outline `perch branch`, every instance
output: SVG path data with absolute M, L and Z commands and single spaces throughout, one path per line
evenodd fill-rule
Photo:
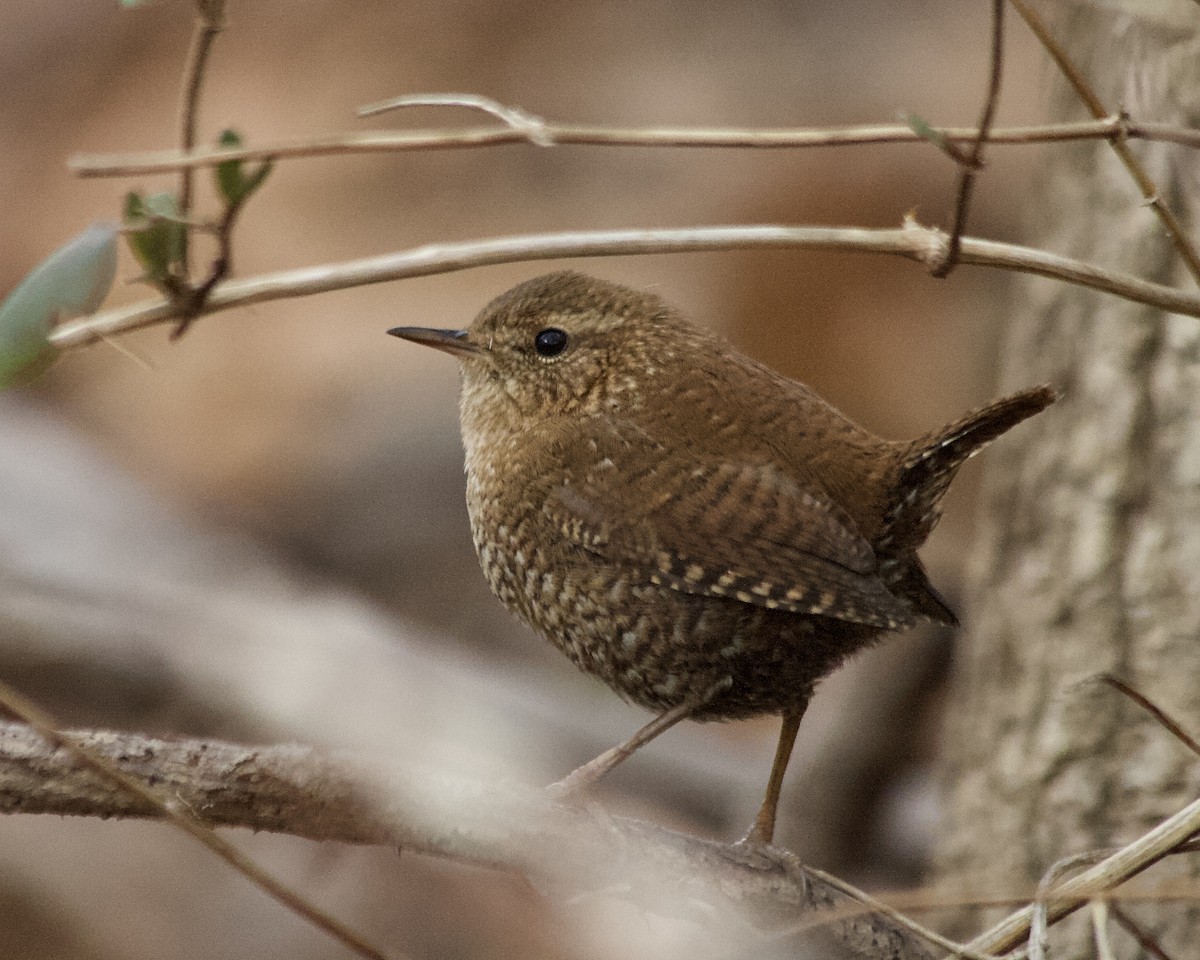
M 142 809 L 146 815 L 165 819 L 198 841 L 273 898 L 347 946 L 352 951 L 371 960 L 394 960 L 374 947 L 336 919 L 313 905 L 303 896 L 278 880 L 235 847 L 215 833 L 182 793 L 165 789 L 161 781 L 152 774 L 133 775 L 119 764 L 125 757 L 96 750 L 74 735 L 61 732 L 52 718 L 13 688 L 0 682 L 0 701 L 4 709 L 25 721 L 29 727 L 13 727 L 33 739 L 42 753 L 49 751 L 76 774 L 80 774 Z M 14 802 L 20 807 L 21 795 L 10 790 L 14 785 L 0 768 L 0 808 L 6 812 L 5 802 Z
M 895 921 L 865 912 L 863 906 L 807 871 L 786 851 L 750 852 L 590 809 L 556 805 L 540 792 L 452 781 L 428 772 L 382 774 L 375 763 L 369 772 L 362 764 L 299 746 L 246 747 L 214 741 L 158 740 L 132 734 L 75 731 L 70 739 L 87 751 L 109 759 L 131 777 L 152 782 L 208 824 L 286 833 L 315 840 L 394 845 L 454 860 L 519 871 L 564 895 L 601 892 L 704 923 L 744 943 L 747 935 L 772 939 L 808 927 L 827 926 L 834 936 L 865 957 L 928 960 L 931 954 Z M 123 789 L 22 725 L 0 724 L 0 813 L 43 813 L 125 818 L 155 818 L 161 813 L 140 796 Z
M 784 247 L 886 253 L 905 257 L 932 267 L 945 258 L 945 233 L 910 222 L 898 229 L 799 227 L 759 225 L 640 230 L 588 231 L 513 236 L 457 243 L 435 244 L 359 260 L 296 269 L 226 282 L 213 289 L 199 313 L 203 314 L 283 298 L 311 295 L 350 287 L 497 264 L 547 259 L 769 247 Z M 963 238 L 959 260 L 963 263 L 1011 269 L 1081 285 L 1183 315 L 1200 317 L 1200 296 L 1043 251 L 981 239 Z M 168 301 L 156 298 L 63 324 L 51 334 L 51 341 L 62 350 L 175 318 L 179 312 Z

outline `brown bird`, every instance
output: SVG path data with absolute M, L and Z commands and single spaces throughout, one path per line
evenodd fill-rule
M 985 445 L 1056 399 L 1051 387 L 1039 387 L 1010 396 L 912 442 L 885 441 L 858 426 L 804 386 L 737 352 L 715 335 L 693 326 L 658 297 L 568 271 L 523 282 L 491 302 L 465 331 L 396 327 L 391 334 L 450 353 L 461 362 L 461 414 L 470 523 L 482 570 L 498 599 L 587 672 L 658 716 L 626 742 L 578 769 L 559 785 L 570 792 L 589 785 L 680 719 L 723 720 L 781 713 L 782 729 L 764 800 L 744 843 L 771 843 L 780 788 L 798 726 L 817 682 L 855 652 L 884 635 L 924 620 L 953 625 L 956 617 L 930 584 L 917 552 L 940 517 L 940 502 L 958 468 Z

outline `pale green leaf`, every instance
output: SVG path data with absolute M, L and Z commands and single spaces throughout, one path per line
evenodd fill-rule
M 43 371 L 58 353 L 48 339 L 55 324 L 65 318 L 94 312 L 104 300 L 115 278 L 117 258 L 117 224 L 99 221 L 52 254 L 30 272 L 0 305 L 0 387 L 27 382 Z

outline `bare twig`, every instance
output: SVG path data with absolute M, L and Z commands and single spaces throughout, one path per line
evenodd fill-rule
M 988 89 L 979 122 L 977 136 L 972 142 L 971 150 L 961 162 L 955 208 L 945 260 L 931 271 L 934 277 L 945 278 L 957 266 L 962 234 L 965 228 L 976 176 L 983 163 L 983 148 L 988 139 L 998 102 L 1003 69 L 1003 41 L 1005 0 L 992 0 L 990 71 Z
M 807 872 L 863 904 L 872 911 L 888 917 L 898 924 L 925 940 L 950 952 L 953 957 L 969 960 L 994 960 L 994 955 L 975 950 L 963 944 L 958 943 L 936 932 L 907 916 L 891 905 L 886 904 L 838 877 L 813 867 L 806 867 Z
M 454 130 L 379 131 L 263 143 L 234 150 L 206 146 L 189 153 L 173 150 L 97 155 L 76 155 L 69 160 L 69 168 L 82 177 L 103 177 L 147 175 L 215 165 L 228 159 L 265 160 L 366 153 L 480 148 L 531 142 L 528 130 L 507 126 Z M 541 133 L 555 144 L 600 146 L 787 149 L 896 143 L 921 143 L 929 139 L 906 125 L 875 125 L 839 128 L 624 128 L 551 123 L 542 120 Z M 993 129 L 988 144 L 1009 145 L 1098 139 L 1115 140 L 1144 139 L 1200 148 L 1200 131 L 1165 123 L 1139 122 L 1118 114 L 1091 121 Z M 978 128 L 935 128 L 938 136 L 949 142 L 970 143 L 977 139 Z
M 1195 281 L 1200 284 L 1200 257 L 1180 224 L 1163 200 L 1154 182 L 1130 149 L 1125 136 L 1119 135 L 1109 139 L 1112 148 L 1129 172 L 1146 202 L 1159 218 Z M 1073 88 L 1076 94 L 1096 119 L 1107 118 L 1110 114 L 1084 76 L 1050 32 L 1038 14 L 1022 0 L 1009 0 L 1047 51 Z
M 470 93 L 429 93 L 402 96 L 361 107 L 357 112 L 360 117 L 371 116 L 397 109 L 421 106 L 445 106 L 460 107 L 482 111 L 500 120 L 513 129 L 522 133 L 529 142 L 538 146 L 552 146 L 555 142 L 544 119 L 519 108 L 508 106 L 487 97 Z
M 62 733 L 51 717 L 13 688 L 0 681 L 0 707 L 22 720 L 55 750 L 68 755 L 65 765 L 76 769 L 78 764 L 98 775 L 124 803 L 138 806 L 145 812 L 164 819 L 193 837 L 261 889 L 291 910 L 326 932 L 359 955 L 377 960 L 388 960 L 388 956 L 267 872 L 255 862 L 219 836 L 193 812 L 197 801 L 165 789 L 156 777 L 157 788 L 119 768 L 113 757 L 100 753 L 73 736 Z M 4 777 L 0 776 L 0 786 L 9 786 Z
M 1109 902 L 1109 911 L 1114 920 L 1138 943 L 1140 947 L 1157 960 L 1172 960 L 1154 937 L 1146 931 L 1115 902 Z
M 1065 875 L 1084 866 L 1088 866 L 1109 855 L 1114 851 L 1091 851 L 1084 853 L 1065 857 L 1054 863 L 1043 875 L 1039 882 L 1033 904 L 1028 937 L 1027 953 L 1029 960 L 1046 960 L 1046 953 L 1048 945 L 1049 913 L 1049 905 L 1054 889 Z
M 183 306 L 178 322 L 169 338 L 175 340 L 182 336 L 196 319 L 205 312 L 203 308 L 215 287 L 230 274 L 233 266 L 233 254 L 232 233 L 238 217 L 250 194 L 246 194 L 227 204 L 214 231 L 218 249 L 217 256 L 204 280 L 193 288 L 186 291 L 179 301 Z
M 296 269 L 226 282 L 214 289 L 198 313 L 205 314 L 251 304 L 412 277 L 439 274 L 488 265 L 549 259 L 769 247 L 821 249 L 894 254 L 932 266 L 944 256 L 946 238 L 943 232 L 910 222 L 898 229 L 833 228 L 760 225 L 642 230 L 592 231 L 504 237 L 458 243 L 436 244 L 360 260 Z M 962 238 L 960 262 L 1016 270 L 1084 286 L 1183 315 L 1200 317 L 1200 296 L 1042 251 L 980 239 Z M 60 325 L 50 339 L 60 349 L 83 346 L 100 338 L 171 320 L 179 315 L 178 308 L 166 301 L 153 299 Z
M 1038 901 L 1045 902 L 1047 922 L 1054 922 L 1074 912 L 1095 896 L 1110 890 L 1141 872 L 1177 848 L 1200 829 L 1200 798 L 1099 863 L 1055 887 Z M 1028 935 L 1038 907 L 1032 904 L 1011 915 L 969 943 L 970 948 L 981 951 L 1002 952 L 1017 947 Z
M 1175 720 L 1164 710 L 1139 691 L 1113 674 L 1105 673 L 1093 678 L 1097 681 L 1109 685 L 1143 708 L 1169 732 L 1195 754 L 1200 756 L 1200 744 Z
M 1108 928 L 1109 906 L 1104 899 L 1096 899 L 1091 902 L 1091 916 L 1094 942 L 1096 947 L 1097 960 L 1117 960 L 1109 937 Z
M 178 139 L 180 152 L 187 154 L 194 149 L 200 96 L 205 70 L 214 41 L 224 26 L 224 0 L 196 0 L 197 18 L 183 73 L 178 114 Z M 181 173 L 178 200 L 179 217 L 186 219 L 191 209 L 193 186 L 193 175 L 191 169 L 183 169 Z M 189 257 L 187 239 L 185 234 L 182 258 L 182 264 L 185 280 L 188 274 Z

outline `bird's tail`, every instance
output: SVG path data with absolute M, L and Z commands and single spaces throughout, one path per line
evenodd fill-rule
M 924 542 L 940 517 L 940 501 L 961 465 L 992 441 L 1019 423 L 1043 410 L 1057 399 L 1058 394 L 1052 387 L 1044 385 L 1011 395 L 974 412 L 947 426 L 912 442 L 908 454 L 901 463 L 893 489 L 892 504 L 877 550 L 886 555 L 891 547 L 914 550 Z

